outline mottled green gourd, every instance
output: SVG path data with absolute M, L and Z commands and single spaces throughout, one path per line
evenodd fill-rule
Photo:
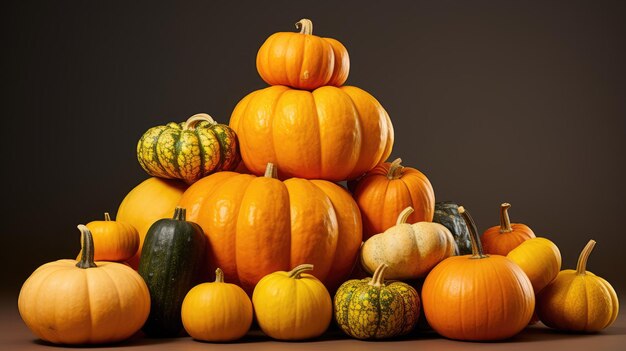
M 335 316 L 338 324 L 345 333 L 357 339 L 381 339 L 404 335 L 413 330 L 418 320 L 420 308 L 420 301 L 417 291 L 412 287 L 399 281 L 385 282 L 384 276 L 387 265 L 382 263 L 375 271 L 372 278 L 367 278 L 360 280 L 350 280 L 344 283 L 338 290 L 334 299 Z
M 190 184 L 214 172 L 234 170 L 238 166 L 240 158 L 237 136 L 233 130 L 226 125 L 219 124 L 206 114 L 196 114 L 184 122 L 180 123 L 171 122 L 165 125 L 157 126 L 151 128 L 143 134 L 137 145 L 137 157 L 141 166 L 149 175 L 169 179 L 180 179 Z
M 470 235 L 464 220 L 463 219 L 458 210 L 458 206 L 455 202 L 446 201 L 444 202 L 437 202 L 435 205 L 435 210 L 433 218 L 433 222 L 439 223 L 445 226 L 452 234 L 457 245 L 457 250 L 456 255 L 461 255 L 472 254 Z

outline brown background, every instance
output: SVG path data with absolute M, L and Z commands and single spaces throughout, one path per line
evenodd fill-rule
M 139 1 L 11 1 L 2 4 L 2 147 L 3 161 L 2 241 L 2 292 L 13 302 L 21 284 L 40 263 L 76 255 L 80 239 L 74 225 L 102 217 L 102 211 L 115 212 L 124 194 L 146 177 L 135 159 L 135 143 L 149 126 L 182 119 L 204 110 L 225 124 L 238 100 L 251 91 L 265 86 L 255 70 L 255 54 L 264 39 L 273 32 L 294 30 L 293 24 L 303 16 L 313 19 L 315 33 L 340 39 L 350 51 L 351 69 L 348 83 L 370 91 L 385 106 L 395 126 L 396 140 L 393 155 L 427 174 L 434 186 L 437 200 L 454 200 L 470 208 L 481 230 L 498 223 L 498 205 L 504 201 L 512 202 L 511 219 L 529 224 L 538 235 L 550 238 L 561 248 L 565 267 L 573 267 L 579 251 L 590 238 L 599 241 L 588 268 L 609 280 L 617 289 L 626 290 L 624 271 L 625 234 L 622 225 L 626 209 L 624 173 L 626 144 L 625 49 L 626 15 L 622 1 L 341 1 L 249 1 L 189 1 L 174 3 Z

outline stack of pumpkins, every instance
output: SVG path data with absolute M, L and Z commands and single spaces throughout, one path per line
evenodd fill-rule
M 83 248 L 77 260 L 54 261 L 39 268 L 25 283 L 19 298 L 20 313 L 28 326 L 44 340 L 64 344 L 113 342 L 127 338 L 141 327 L 147 335 L 161 337 L 179 335 L 183 327 L 196 340 L 223 341 L 238 339 L 248 331 L 254 314 L 263 332 L 276 339 L 297 340 L 320 336 L 328 327 L 333 316 L 344 333 L 360 339 L 395 337 L 414 330 L 422 311 L 432 328 L 445 337 L 463 340 L 493 340 L 511 337 L 527 326 L 535 309 L 536 293 L 539 318 L 548 325 L 569 330 L 598 330 L 610 325 L 617 315 L 617 297 L 607 282 L 584 271 L 593 241 L 583 251 L 576 273 L 560 270 L 561 258 L 558 248 L 546 238 L 536 238 L 528 226 L 510 223 L 507 203 L 501 206 L 501 225 L 487 230 L 480 239 L 469 212 L 451 202 L 435 203 L 433 187 L 425 175 L 416 169 L 402 166 L 400 159 L 384 162 L 391 154 L 394 138 L 393 126 L 386 111 L 374 97 L 357 87 L 343 86 L 350 70 L 347 50 L 338 40 L 313 36 L 311 20 L 300 20 L 300 33 L 275 33 L 259 48 L 256 65 L 260 76 L 271 86 L 246 95 L 234 108 L 229 126 L 219 124 L 206 114 L 196 114 L 183 123 L 170 123 L 149 129 L 136 144 L 139 164 L 151 177 L 130 191 L 119 206 L 116 222 L 107 213 L 104 220 L 81 226 Z M 588 310 L 578 309 L 571 314 L 563 313 L 563 291 L 582 278 L 596 296 L 588 302 L 609 301 L 588 308 L 597 315 L 587 317 Z M 40 291 L 56 291 L 52 301 L 40 302 Z M 414 283 L 423 284 L 421 301 Z M 337 181 L 347 181 L 350 192 L 338 185 Z

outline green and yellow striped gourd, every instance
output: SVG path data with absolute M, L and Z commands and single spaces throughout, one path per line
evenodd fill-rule
M 350 280 L 341 285 L 336 294 L 334 300 L 335 316 L 338 324 L 345 333 L 357 339 L 378 339 L 389 338 L 406 334 L 413 330 L 418 320 L 420 308 L 420 301 L 417 291 L 412 287 L 402 282 L 396 281 L 385 283 L 384 274 L 388 266 L 383 263 L 375 271 L 373 277 L 360 280 Z
M 239 165 L 240 157 L 237 136 L 233 130 L 226 125 L 218 124 L 207 114 L 201 113 L 190 117 L 187 121 L 180 123 L 171 122 L 167 124 L 153 127 L 143 134 L 137 145 L 137 155 L 139 163 L 146 172 L 152 176 L 173 179 L 180 179 L 190 184 L 214 172 L 233 170 Z

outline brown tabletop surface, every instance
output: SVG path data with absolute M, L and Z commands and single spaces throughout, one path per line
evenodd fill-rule
M 571 334 L 554 331 L 540 323 L 527 329 L 515 337 L 504 342 L 475 343 L 447 340 L 433 333 L 416 332 L 400 339 L 380 341 L 361 341 L 348 338 L 335 328 L 328 331 L 322 338 L 305 342 L 281 342 L 272 340 L 266 337 L 258 330 L 253 330 L 243 339 L 235 343 L 217 344 L 198 342 L 186 337 L 167 339 L 150 339 L 137 335 L 123 343 L 96 347 L 100 350 L 118 349 L 147 350 L 155 351 L 162 350 L 253 350 L 257 351 L 270 350 L 326 350 L 333 349 L 366 351 L 371 350 L 464 350 L 479 349 L 534 350 L 584 350 L 588 351 L 611 350 L 626 350 L 626 313 L 622 310 L 616 322 L 611 326 L 600 333 L 592 334 Z M 16 304 L 17 299 L 3 298 L 0 302 L 0 350 L 42 350 L 61 347 L 46 343 L 36 338 L 28 329 L 20 318 Z M 72 347 L 72 349 L 80 349 L 83 347 Z

